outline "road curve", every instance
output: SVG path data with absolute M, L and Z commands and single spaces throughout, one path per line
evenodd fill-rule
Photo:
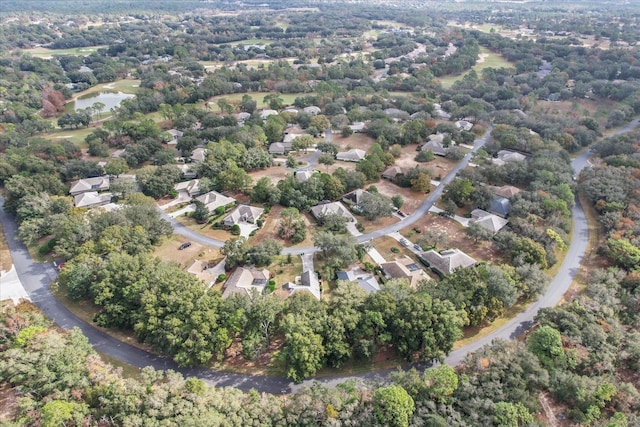
M 173 369 L 187 376 L 196 376 L 217 387 L 229 386 L 244 390 L 255 389 L 262 392 L 283 393 L 294 391 L 299 387 L 319 381 L 327 385 L 333 385 L 351 378 L 383 381 L 390 370 L 347 376 L 310 379 L 296 386 L 285 378 L 238 374 L 200 368 L 180 369 L 169 359 L 145 351 L 116 339 L 84 321 L 73 314 L 51 294 L 49 287 L 58 274 L 50 264 L 41 264 L 33 262 L 24 244 L 17 239 L 17 224 L 4 210 L 4 201 L 0 196 L 0 224 L 3 228 L 18 276 L 33 302 L 51 319 L 63 329 L 79 327 L 97 351 L 136 367 L 152 366 L 157 369 Z M 527 329 L 539 309 L 556 305 L 568 288 L 576 275 L 587 246 L 588 236 L 588 226 L 581 204 L 577 200 L 572 212 L 574 227 L 574 237 L 560 270 L 541 297 L 524 311 L 495 332 L 451 353 L 444 361 L 452 366 L 460 363 L 468 353 L 475 351 L 496 338 L 511 339 Z M 443 187 L 451 181 L 459 171 L 466 167 L 471 157 L 471 152 L 465 158 L 415 212 L 399 223 L 360 237 L 359 241 L 371 240 L 377 232 L 385 234 L 410 225 L 426 212 L 440 196 Z M 200 235 L 183 226 L 177 226 L 176 232 L 201 243 L 215 246 L 221 242 Z M 585 151 L 571 163 L 576 172 L 587 166 L 589 152 Z M 620 134 L 635 129 L 640 123 L 636 120 L 614 134 Z M 490 133 L 490 128 L 484 137 L 476 141 L 474 151 L 480 148 L 487 140 Z M 288 252 L 294 254 L 311 248 L 303 248 Z

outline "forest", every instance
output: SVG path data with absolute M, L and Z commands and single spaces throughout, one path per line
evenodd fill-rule
M 0 419 L 8 425 L 261 425 L 522 426 L 555 425 L 631 426 L 640 424 L 640 208 L 640 131 L 617 132 L 640 114 L 640 86 L 638 9 L 575 1 L 562 8 L 535 2 L 510 7 L 469 2 L 438 5 L 312 2 L 246 2 L 243 10 L 233 2 L 169 1 L 161 2 L 88 1 L 71 11 L 69 2 L 6 1 L 0 13 L 0 184 L 5 210 L 15 217 L 19 236 L 35 259 L 47 262 L 64 260 L 54 287 L 68 302 L 92 307 L 90 324 L 128 336 L 181 367 L 217 367 L 233 354 L 250 364 L 267 359 L 269 369 L 295 383 L 360 365 L 371 365 L 385 357 L 403 366 L 378 383 L 357 377 L 333 388 L 316 383 L 284 396 L 214 387 L 197 378 L 145 368 L 132 373 L 103 361 L 79 330 L 61 331 L 32 304 L 2 304 L 0 323 Z M 424 200 L 444 177 L 442 167 L 460 162 L 486 131 L 487 142 L 443 190 L 436 221 L 469 219 L 473 210 L 490 210 L 499 188 L 513 187 L 507 228 L 497 233 L 472 223 L 461 232 L 465 240 L 493 254 L 475 265 L 411 285 L 404 279 L 388 278 L 367 253 L 380 242 L 359 243 L 351 230 L 367 233 L 415 200 Z M 197 200 L 183 222 L 227 236 L 218 254 L 227 261 L 223 272 L 209 285 L 175 261 L 157 255 L 176 235 L 160 204 L 180 197 L 176 187 L 194 176 L 202 193 L 215 192 L 265 210 L 251 235 L 224 223 L 231 206 L 211 210 Z M 587 211 L 593 233 L 578 279 L 561 305 L 540 310 L 531 328 L 513 341 L 494 341 L 451 367 L 441 362 L 470 334 L 508 317 L 543 294 L 573 238 L 572 210 L 578 202 Z M 305 291 L 278 298 L 281 276 L 268 278 L 264 292 L 223 296 L 222 285 L 237 269 L 254 267 L 281 272 L 296 264 L 286 252 L 307 245 L 315 247 L 315 272 L 322 281 L 321 299 Z M 69 190 L 80 180 L 108 176 L 113 210 L 88 209 L 77 205 Z M 350 207 L 357 225 L 337 214 L 326 214 L 310 225 L 313 207 L 340 201 L 353 191 L 364 191 L 363 200 Z M 426 226 L 409 230 L 420 252 L 455 245 L 443 232 Z M 353 264 L 384 281 L 376 293 L 337 278 Z M 128 94 L 113 109 L 98 101 L 84 110 L 69 107 L 93 92 Z M 358 163 L 341 162 L 338 153 L 361 139 L 368 142 Z M 297 178 L 298 169 L 317 149 L 317 169 L 306 181 Z M 570 160 L 589 150 L 591 166 L 576 175 Z M 280 159 L 272 150 L 292 131 L 300 132 Z M 443 155 L 422 147 L 439 137 Z M 524 162 L 500 162 L 505 152 L 519 154 Z M 383 174 L 393 167 L 402 171 L 388 180 Z M 275 230 L 264 238 L 266 223 Z

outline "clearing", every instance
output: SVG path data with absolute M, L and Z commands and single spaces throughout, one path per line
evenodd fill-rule
M 443 88 L 449 88 L 457 81 L 461 79 L 472 70 L 479 74 L 486 68 L 513 68 L 514 64 L 506 60 L 499 54 L 492 52 L 486 48 L 481 46 L 479 57 L 475 65 L 469 70 L 461 74 L 444 76 L 438 78 Z

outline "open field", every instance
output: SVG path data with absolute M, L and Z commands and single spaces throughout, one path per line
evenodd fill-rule
M 55 55 L 68 55 L 87 56 L 95 52 L 99 49 L 109 47 L 106 45 L 97 45 L 99 46 L 85 47 L 74 48 L 64 49 L 52 49 L 41 47 L 29 49 L 25 49 L 19 50 L 25 55 L 32 55 L 30 56 L 46 59 L 52 58 Z
M 268 108 L 268 105 L 263 102 L 264 97 L 272 93 L 276 93 L 278 92 L 248 92 L 246 93 L 240 93 L 216 96 L 208 99 L 208 103 L 210 104 L 210 108 L 214 111 L 219 110 L 216 103 L 220 99 L 225 99 L 232 104 L 239 104 L 242 98 L 245 94 L 248 95 L 257 102 L 257 108 L 260 109 Z M 315 94 L 312 92 L 308 93 L 297 93 L 283 94 L 277 93 L 279 94 L 285 105 L 293 105 L 295 98 L 303 96 L 309 96 Z
M 479 74 L 486 68 L 512 68 L 514 64 L 504 59 L 501 55 L 492 52 L 481 46 L 479 58 L 476 64 L 471 69 L 475 71 Z M 451 75 L 437 78 L 444 88 L 449 88 L 457 81 L 463 78 L 469 71 L 456 75 Z

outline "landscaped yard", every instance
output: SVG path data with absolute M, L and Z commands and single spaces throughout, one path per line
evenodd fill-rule
M 64 49 L 52 49 L 41 47 L 34 48 L 30 49 L 21 49 L 22 55 L 32 55 L 30 56 L 46 59 L 52 58 L 55 55 L 71 55 L 86 56 L 90 55 L 95 52 L 101 48 L 107 48 L 107 45 L 97 45 L 99 46 L 85 47 L 74 48 Z

